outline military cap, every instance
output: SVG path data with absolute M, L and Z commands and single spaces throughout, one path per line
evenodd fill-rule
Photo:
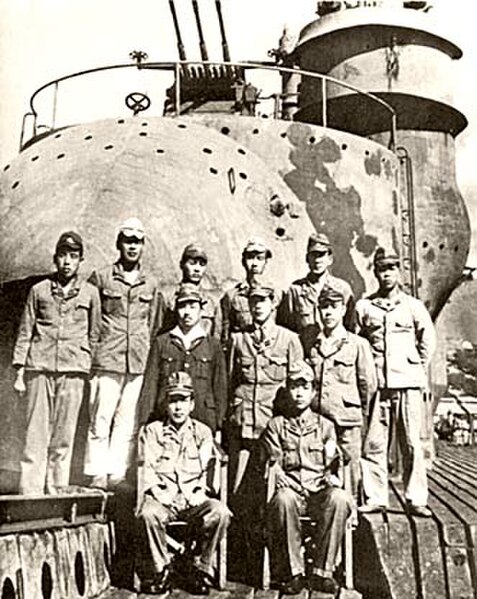
M 135 217 L 131 217 L 126 220 L 120 225 L 118 233 L 125 237 L 135 237 L 140 240 L 144 239 L 145 235 L 143 223 L 139 219 Z
M 248 293 L 249 297 L 261 297 L 263 298 L 270 297 L 273 299 L 275 295 L 275 290 L 274 286 L 270 283 L 266 282 L 260 282 L 258 285 L 251 287 Z
M 319 306 L 329 302 L 336 302 L 340 301 L 345 302 L 345 296 L 343 292 L 335 287 L 330 286 L 326 284 L 321 291 L 319 295 L 318 302 Z
M 181 264 L 185 262 L 188 258 L 199 259 L 203 259 L 207 264 L 208 260 L 207 254 L 204 249 L 200 246 L 194 243 L 191 243 L 186 246 L 183 251 L 181 259 Z
M 323 233 L 312 233 L 308 239 L 307 252 L 308 253 L 315 251 L 320 251 L 331 250 L 331 244 L 329 239 L 327 235 Z
M 60 249 L 69 249 L 73 251 L 79 251 L 81 256 L 83 255 L 83 242 L 81 236 L 77 232 L 73 231 L 67 231 L 61 234 L 57 242 L 56 247 L 55 254 L 59 254 L 58 253 Z
M 315 377 L 312 367 L 308 363 L 303 360 L 296 360 L 290 367 L 287 377 L 287 381 L 291 381 L 304 380 L 308 382 L 313 382 Z
M 181 303 L 189 301 L 196 301 L 203 305 L 206 301 L 203 296 L 198 286 L 191 283 L 182 283 L 177 291 L 175 295 L 175 304 L 176 306 Z
M 166 386 L 166 395 L 168 396 L 177 395 L 188 396 L 193 393 L 193 387 L 192 380 L 189 374 L 185 372 L 181 371 L 177 371 L 170 374 L 167 379 Z
M 399 265 L 400 261 L 399 256 L 393 251 L 380 247 L 376 251 L 374 257 L 374 266 Z
M 259 253 L 265 253 L 267 259 L 272 257 L 272 253 L 270 249 L 264 240 L 258 237 L 251 237 L 247 242 L 243 250 L 242 255 L 245 256 L 246 254 Z

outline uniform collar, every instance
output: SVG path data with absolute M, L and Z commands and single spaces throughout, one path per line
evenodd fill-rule
M 119 259 L 113 265 L 112 271 L 113 277 L 127 283 L 124 274 L 124 268 Z M 141 263 L 139 263 L 138 268 L 138 275 L 137 279 L 133 285 L 137 285 L 145 281 L 145 276 L 143 271 Z
M 328 357 L 338 352 L 349 339 L 348 333 L 342 324 L 341 326 L 337 327 L 330 336 L 326 336 L 322 330 L 318 335 L 316 344 L 321 355 L 325 357 Z
M 400 289 L 395 296 L 391 298 L 387 298 L 382 296 L 377 292 L 370 298 L 372 304 L 380 308 L 388 311 L 393 309 L 401 303 L 405 297 L 405 293 Z
M 169 418 L 166 419 L 164 423 L 163 432 L 167 434 L 171 434 L 177 436 L 181 439 L 188 431 L 193 432 L 193 425 L 192 418 L 189 416 L 179 430 L 173 425 Z
M 79 292 L 81 282 L 79 277 L 77 274 L 73 279 L 72 284 L 65 295 L 63 287 L 59 283 L 57 272 L 50 278 L 50 286 L 52 294 L 66 299 L 76 296 Z
M 320 422 L 320 416 L 309 407 L 302 415 L 298 416 L 293 416 L 286 420 L 288 426 L 291 431 L 297 431 L 302 433 L 306 433 L 316 429 Z
M 187 349 L 191 347 L 193 343 L 198 340 L 206 337 L 206 333 L 203 328 L 199 321 L 188 333 L 184 333 L 177 324 L 170 332 L 170 335 L 180 340 Z

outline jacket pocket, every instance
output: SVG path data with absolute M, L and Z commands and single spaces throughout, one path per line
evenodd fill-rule
M 105 288 L 101 290 L 102 311 L 107 314 L 111 314 L 119 311 L 121 307 L 121 292 L 111 289 Z
M 351 358 L 346 358 L 334 358 L 334 366 L 336 370 L 336 374 L 337 380 L 341 383 L 349 384 L 354 382 L 356 378 L 355 369 L 355 361 Z
M 83 301 L 77 303 L 75 307 L 74 315 L 74 319 L 77 323 L 78 322 L 84 321 L 88 319 L 89 309 L 89 304 L 88 302 L 83 300 Z
M 272 380 L 278 382 L 284 382 L 286 378 L 287 372 L 287 362 L 288 362 L 286 357 L 272 356 L 268 356 L 268 364 L 264 365 L 263 369 L 267 376 Z
M 196 359 L 196 370 L 198 378 L 206 379 L 210 379 L 211 375 L 211 358 L 205 357 L 201 357 Z

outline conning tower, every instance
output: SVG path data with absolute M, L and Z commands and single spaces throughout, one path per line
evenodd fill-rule
M 318 1 L 318 18 L 302 29 L 295 53 L 295 63 L 303 70 L 318 72 L 372 93 L 385 101 L 395 109 L 397 134 L 395 145 L 401 164 L 401 196 L 394 210 L 400 213 L 402 225 L 402 239 L 395 239 L 396 249 L 400 247 L 410 289 L 424 301 L 435 318 L 454 287 L 458 284 L 469 250 L 470 227 L 468 215 L 456 181 L 455 166 L 455 138 L 467 125 L 466 117 L 456 107 L 452 94 L 453 61 L 461 57 L 462 51 L 434 25 L 427 2 L 384 0 L 369 1 Z M 388 130 L 389 115 L 366 96 L 346 87 L 328 82 L 325 89 L 320 80 L 304 77 L 300 83 L 295 119 L 321 124 L 326 117 L 329 127 L 356 133 L 378 141 L 385 141 L 383 132 Z

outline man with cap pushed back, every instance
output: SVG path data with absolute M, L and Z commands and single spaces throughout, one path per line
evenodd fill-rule
M 138 424 L 137 405 L 157 311 L 163 309 L 163 300 L 154 277 L 143 269 L 141 262 L 145 238 L 144 227 L 138 218 L 130 218 L 119 227 L 116 243 L 120 256 L 114 264 L 92 273 L 90 280 L 99 289 L 102 308 L 102 319 L 100 340 L 93 358 L 94 378 L 91 385 L 90 420 L 85 460 L 85 474 L 90 477 L 91 486 L 112 488 L 124 481 L 136 447 Z
M 227 395 L 226 365 L 220 342 L 217 338 L 213 337 L 204 330 L 202 315 L 205 300 L 198 286 L 188 283 L 183 283 L 178 290 L 175 299 L 175 317 L 177 324 L 173 329 L 155 338 L 152 345 L 147 364 L 141 395 L 141 422 L 146 422 L 152 418 L 161 416 L 161 409 L 168 406 L 164 400 L 167 378 L 170 373 L 179 370 L 189 372 L 194 388 L 194 408 L 193 417 L 206 424 L 215 432 L 221 429 L 223 419 L 226 411 Z
M 224 534 L 229 522 L 229 512 L 226 505 L 211 497 L 219 490 L 210 488 L 214 480 L 213 472 L 216 456 L 212 433 L 208 426 L 190 417 L 194 410 L 194 393 L 192 380 L 188 373 L 179 371 L 170 374 L 165 385 L 166 412 L 163 419 L 154 421 L 143 428 L 139 441 L 138 504 L 137 518 L 138 524 L 137 551 L 139 555 L 138 564 L 142 592 L 159 594 L 167 592 L 171 586 L 171 575 L 166 537 L 166 525 L 175 520 L 185 520 L 190 524 L 191 532 L 197 540 L 197 546 L 188 577 L 188 591 L 194 594 L 207 594 L 212 583 L 214 571 L 214 561 L 217 545 Z
M 434 327 L 428 311 L 420 300 L 407 294 L 401 289 L 399 281 L 399 257 L 393 252 L 378 248 L 374 257 L 374 272 L 379 284 L 378 291 L 367 298 L 358 301 L 356 307 L 359 333 L 369 341 L 371 345 L 378 379 L 380 418 L 369 428 L 364 448 L 366 459 L 363 463 L 363 488 L 367 504 L 361 507 L 361 511 L 375 511 L 387 506 L 388 496 L 387 462 L 393 459 L 390 449 L 397 441 L 402 453 L 404 488 L 409 511 L 413 515 L 427 517 L 431 515 L 427 505 L 428 492 L 425 461 L 420 436 L 424 398 L 423 393 L 427 386 L 427 370 L 435 345 Z
M 363 426 L 367 423 L 368 412 L 375 398 L 377 387 L 375 368 L 370 346 L 366 340 L 344 329 L 343 321 L 346 311 L 345 298 L 342 291 L 327 286 L 322 289 L 318 301 L 321 323 L 321 331 L 316 327 L 309 327 L 301 334 L 305 355 L 312 366 L 315 374 L 318 406 L 319 412 L 334 422 L 339 446 L 346 457 L 350 459 L 351 487 L 354 499 L 358 500 L 358 489 L 360 478 L 360 464 Z
M 318 298 L 323 287 L 330 286 L 341 291 L 345 299 L 346 311 L 344 322 L 346 328 L 350 330 L 354 329 L 354 301 L 352 289 L 347 282 L 330 274 L 329 270 L 333 263 L 333 253 L 330 241 L 324 233 L 314 233 L 308 239 L 306 260 L 308 264 L 309 271 L 305 278 L 295 280 L 285 294 L 279 308 L 277 319 L 278 324 L 285 326 L 291 330 L 301 333 L 307 327 L 311 325 L 321 325 L 318 303 Z
M 242 262 L 246 275 L 245 280 L 238 283 L 231 289 L 225 293 L 221 300 L 222 322 L 222 342 L 224 347 L 228 347 L 231 333 L 243 331 L 252 325 L 252 318 L 249 307 L 248 294 L 251 288 L 259 286 L 268 262 L 272 257 L 272 253 L 268 246 L 262 239 L 256 237 L 250 239 L 246 244 L 242 253 Z M 277 305 L 279 302 L 279 298 L 276 290 L 275 294 Z
M 166 300 L 167 305 L 164 320 L 160 328 L 163 333 L 173 328 L 177 324 L 175 308 L 175 297 L 182 285 L 186 283 L 194 286 L 199 290 L 203 300 L 201 319 L 201 323 L 203 330 L 207 333 L 217 337 L 220 337 L 221 320 L 219 307 L 213 297 L 204 288 L 203 284 L 208 262 L 208 257 L 204 249 L 199 245 L 195 243 L 191 243 L 184 247 L 180 262 L 180 268 L 182 273 L 182 277 L 181 281 Z
M 100 298 L 96 288 L 80 278 L 78 271 L 83 258 L 83 243 L 79 234 L 68 230 L 59 237 L 54 256 L 56 273 L 33 286 L 29 293 L 21 321 L 14 350 L 13 364 L 17 371 L 14 389 L 22 395 L 26 393 L 26 429 L 25 442 L 20 464 L 20 494 L 53 494 L 67 489 L 69 483 L 70 467 L 76 426 L 85 386 L 91 367 L 91 355 L 98 341 L 100 325 Z
M 309 585 L 313 590 L 335 594 L 339 587 L 333 577 L 335 566 L 344 535 L 346 522 L 351 510 L 352 500 L 350 495 L 341 488 L 341 482 L 337 472 L 339 468 L 339 457 L 337 453 L 335 430 L 332 422 L 311 409 L 315 392 L 313 383 L 314 375 L 312 368 L 304 361 L 298 361 L 291 366 L 287 378 L 288 409 L 285 414 L 274 417 L 268 423 L 261 439 L 261 444 L 275 471 L 276 491 L 267 507 L 267 516 L 272 578 L 283 585 L 282 590 L 284 594 L 298 594 L 306 585 L 301 532 L 300 515 L 308 514 L 318 524 L 314 529 L 313 570 Z

